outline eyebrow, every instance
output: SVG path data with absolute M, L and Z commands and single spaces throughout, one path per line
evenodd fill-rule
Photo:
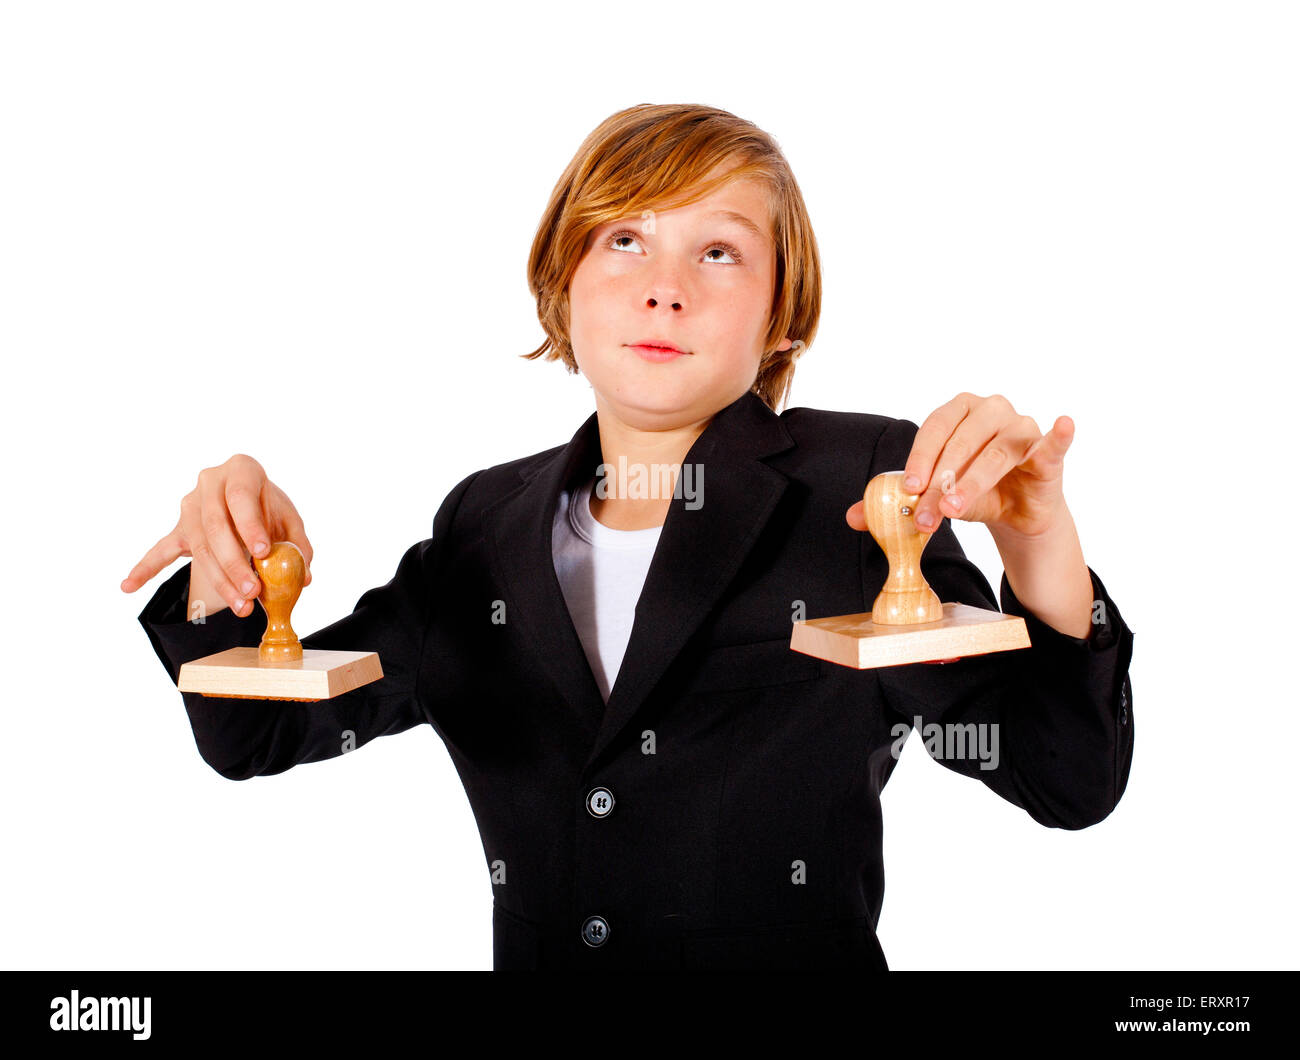
M 767 236 L 756 224 L 743 214 L 729 210 L 718 210 L 706 216 L 710 218 L 720 218 L 736 223 L 747 230 L 760 240 L 766 240 Z

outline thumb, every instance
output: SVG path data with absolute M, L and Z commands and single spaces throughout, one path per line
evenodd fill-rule
M 1046 467 L 1055 467 L 1060 465 L 1073 440 L 1075 427 L 1070 417 L 1064 415 L 1057 418 L 1052 427 L 1030 447 L 1023 462 L 1035 461 Z
M 860 499 L 846 511 L 846 520 L 849 526 L 856 530 L 865 532 L 869 529 L 864 517 L 864 502 Z

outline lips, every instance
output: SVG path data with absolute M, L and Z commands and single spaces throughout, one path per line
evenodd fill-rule
M 632 343 L 626 345 L 633 347 L 643 347 L 653 349 L 660 349 L 669 352 L 681 354 L 686 352 L 672 343 L 665 340 L 653 339 L 647 339 Z

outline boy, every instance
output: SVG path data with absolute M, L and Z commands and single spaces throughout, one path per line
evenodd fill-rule
M 588 137 L 556 187 L 533 244 L 528 273 L 548 342 L 528 356 L 558 358 L 591 381 L 597 409 L 567 444 L 468 475 L 441 504 L 429 538 L 409 548 L 388 585 L 365 592 L 351 615 L 302 640 L 305 647 L 377 650 L 386 677 L 331 701 L 250 710 L 246 701 L 183 696 L 201 755 L 221 775 L 241 780 L 334 756 L 377 737 L 429 722 L 449 749 L 476 817 L 494 891 L 494 968 L 887 968 L 875 931 L 884 894 L 879 796 L 911 724 L 962 726 L 994 737 L 997 756 L 940 758 L 944 765 L 979 780 L 1047 826 L 1080 829 L 1104 819 L 1122 796 L 1132 756 L 1131 632 L 1083 555 L 1061 491 L 1061 467 L 1072 429 L 1063 417 L 1046 436 L 1002 399 L 961 394 L 917 426 L 904 419 L 797 408 L 775 413 L 818 326 L 820 283 L 816 244 L 795 180 L 777 146 L 755 126 L 713 107 L 644 104 L 611 116 Z M 888 569 L 855 504 L 872 475 L 901 467 L 919 478 L 918 524 L 937 522 L 922 562 L 940 599 L 996 607 L 990 586 L 962 552 L 944 514 L 988 524 L 1004 561 L 1002 610 L 1025 617 L 1033 648 L 939 664 L 852 671 L 789 650 L 791 618 L 868 611 Z M 261 638 L 266 617 L 241 594 L 256 583 L 248 558 L 283 534 L 312 555 L 296 511 L 249 457 L 204 472 L 179 521 L 122 583 L 129 592 L 181 554 L 195 558 L 160 587 L 139 618 L 173 679 L 183 661 Z M 185 621 L 185 599 L 207 608 L 203 626 Z

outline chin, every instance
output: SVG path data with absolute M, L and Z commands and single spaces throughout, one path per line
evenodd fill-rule
M 625 417 L 630 423 L 633 416 L 652 417 L 659 421 L 658 426 L 679 425 L 711 416 L 735 400 L 720 392 L 701 393 L 698 388 L 690 391 L 678 393 L 637 391 L 619 404 L 628 413 Z M 672 424 L 664 424 L 664 419 L 672 419 Z
M 622 412 L 624 419 L 631 425 L 651 429 L 664 426 L 663 420 L 666 416 L 675 419 L 700 407 L 699 395 L 685 392 L 675 392 L 671 390 L 653 390 L 649 388 L 636 388 L 610 404 Z M 637 424 L 636 420 L 646 421 L 653 418 L 654 423 L 644 422 Z

